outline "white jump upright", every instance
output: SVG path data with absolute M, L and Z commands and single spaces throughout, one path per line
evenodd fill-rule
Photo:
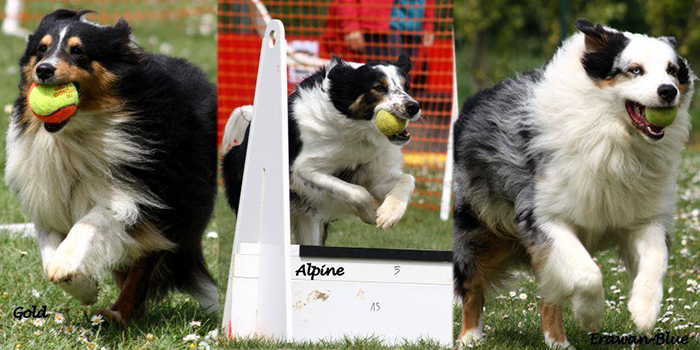
M 262 45 L 252 120 L 232 256 L 223 322 L 223 328 L 229 338 L 261 336 L 279 340 L 296 341 L 341 340 L 345 337 L 377 337 L 390 344 L 429 338 L 448 346 L 452 345 L 453 297 L 451 251 L 433 251 L 306 246 L 291 245 L 289 186 L 286 44 L 282 22 L 273 19 L 267 27 Z
M 224 324 L 230 336 L 264 335 L 278 339 L 291 339 L 292 331 L 291 327 L 290 228 L 287 95 L 286 44 L 283 23 L 273 19 L 268 25 L 263 37 L 254 104 L 254 112 L 249 137 L 242 191 L 236 225 L 233 256 L 225 305 Z M 236 269 L 247 262 L 236 263 L 236 257 L 246 245 L 258 247 L 259 261 L 256 265 L 259 276 L 254 279 L 238 279 L 232 278 Z M 260 296 L 257 290 L 264 291 Z

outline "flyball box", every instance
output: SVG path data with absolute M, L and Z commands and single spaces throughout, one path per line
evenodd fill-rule
M 452 346 L 453 298 L 451 252 L 413 250 L 309 246 L 292 245 L 290 235 L 288 138 L 287 131 L 287 111 L 286 42 L 281 21 L 271 20 L 263 38 L 253 115 L 248 143 L 246 160 L 222 325 L 228 338 L 263 337 L 276 340 L 295 341 L 341 340 L 345 337 L 376 337 L 390 345 L 427 338 L 447 346 Z

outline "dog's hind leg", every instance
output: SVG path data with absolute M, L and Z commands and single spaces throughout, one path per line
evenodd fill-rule
M 542 329 L 547 346 L 552 349 L 566 349 L 573 350 L 573 348 L 567 340 L 563 327 L 563 308 L 562 304 L 555 304 L 549 303 L 542 297 L 541 306 L 541 313 Z
M 137 260 L 134 264 L 129 267 L 126 277 L 122 284 L 122 288 L 117 300 L 110 309 L 102 309 L 97 311 L 97 313 L 103 315 L 109 322 L 124 326 L 128 324 L 135 316 L 140 316 L 144 315 L 145 304 L 148 294 L 148 288 L 149 284 L 157 265 L 158 256 L 154 255 L 148 255 Z
M 462 299 L 462 322 L 459 340 L 462 346 L 473 346 L 483 338 L 483 310 L 485 302 L 484 294 L 488 288 L 498 284 L 507 274 L 507 268 L 513 263 L 519 261 L 522 250 L 516 241 L 503 239 L 481 226 L 471 208 L 467 205 L 459 205 L 455 211 L 454 273 L 455 279 L 455 289 Z
M 209 314 L 214 314 L 219 310 L 218 288 L 215 282 L 207 275 L 202 274 L 195 277 L 196 281 L 196 288 L 192 288 L 184 290 L 200 303 L 201 307 Z
M 292 227 L 293 235 L 297 241 L 296 243 L 302 245 L 323 245 L 325 242 L 325 238 L 322 233 L 323 224 L 310 215 L 297 214 L 292 220 Z

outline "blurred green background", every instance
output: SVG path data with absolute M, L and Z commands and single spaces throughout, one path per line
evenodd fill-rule
M 676 36 L 679 53 L 689 60 L 692 68 L 700 62 L 700 24 L 699 18 L 700 0 L 484 0 L 456 0 L 454 6 L 456 44 L 458 61 L 460 101 L 479 90 L 489 87 L 517 73 L 539 67 L 551 57 L 565 36 L 575 33 L 574 20 L 582 18 L 621 30 L 659 36 Z M 700 100 L 696 95 L 691 113 L 694 133 L 691 139 L 691 147 L 700 148 Z

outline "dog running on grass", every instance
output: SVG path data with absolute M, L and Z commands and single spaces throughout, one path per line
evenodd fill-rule
M 455 289 L 463 299 L 461 341 L 470 345 L 482 338 L 484 294 L 505 279 L 511 266 L 520 263 L 529 265 L 536 275 L 542 296 L 542 325 L 546 343 L 552 347 L 569 347 L 562 325 L 562 302 L 570 302 L 574 317 L 587 331 L 597 331 L 602 325 L 605 307 L 602 273 L 590 255 L 603 249 L 618 247 L 633 282 L 628 304 L 632 319 L 639 331 L 652 331 L 660 309 L 663 293 L 662 283 L 668 263 L 668 238 L 673 227 L 675 177 L 684 145 L 688 139 L 690 126 L 688 111 L 696 79 L 685 60 L 675 50 L 675 39 L 622 32 L 579 19 L 575 26 L 581 31 L 564 42 L 551 60 L 542 68 L 502 82 L 467 99 L 455 127 L 455 159 L 454 263 Z M 672 124 L 664 128 L 652 125 L 646 117 L 646 109 L 658 107 L 677 107 L 677 117 Z
M 133 41 L 128 23 L 121 18 L 115 26 L 98 25 L 85 18 L 91 12 L 61 9 L 48 14 L 29 38 L 25 53 L 20 59 L 21 79 L 7 138 L 6 182 L 19 198 L 24 213 L 35 225 L 46 277 L 85 305 L 95 303 L 98 295 L 97 278 L 105 273 L 113 273 L 121 292 L 111 309 L 98 311 L 111 321 L 123 325 L 145 312 L 146 301 L 175 289 L 191 294 L 209 311 L 214 312 L 218 306 L 217 288 L 205 264 L 202 251 L 201 237 L 212 214 L 216 191 L 216 91 L 202 71 L 183 60 L 147 53 Z M 50 85 L 74 83 L 81 95 L 75 115 L 59 123 L 44 122 L 33 115 L 27 104 L 27 93 L 32 83 Z

